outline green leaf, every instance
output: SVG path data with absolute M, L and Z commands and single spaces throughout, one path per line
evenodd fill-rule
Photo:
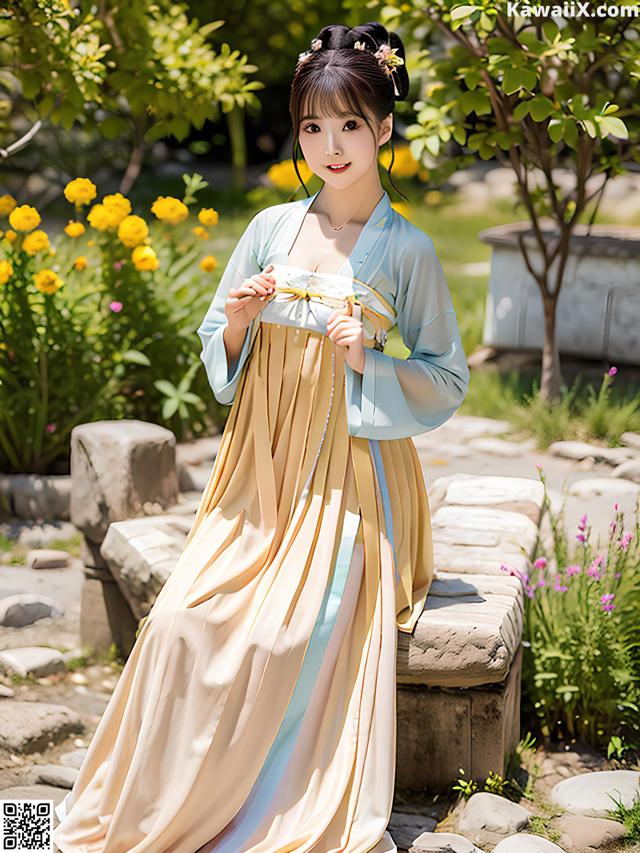
M 459 102 L 466 115 L 471 112 L 475 112 L 478 116 L 491 113 L 491 104 L 488 96 L 485 92 L 478 90 L 462 93 Z
M 451 13 L 451 20 L 454 21 L 469 17 L 478 7 L 467 5 L 461 5 L 463 6 L 454 7 Z
M 539 122 L 545 119 L 554 112 L 555 108 L 552 102 L 546 97 L 542 95 L 537 95 L 530 101 L 530 114 L 534 120 Z
M 564 131 L 564 122 L 558 119 L 553 119 L 549 122 L 548 129 L 548 133 L 551 140 L 555 143 L 559 142 L 561 138 L 562 139 Z
M 603 117 L 597 117 L 602 137 L 610 135 L 622 139 L 628 139 L 628 130 L 624 122 L 619 118 L 612 116 L 605 116 Z
M 165 420 L 169 420 L 173 416 L 177 410 L 179 405 L 179 398 L 168 398 L 163 404 L 162 411 L 162 415 Z
M 156 380 L 153 385 L 163 394 L 168 397 L 172 397 L 176 396 L 176 390 L 177 390 L 173 384 L 166 380 Z
M 530 102 L 528 99 L 519 103 L 515 108 L 513 112 L 514 119 L 519 122 L 523 119 L 529 114 Z
M 137 350 L 126 350 L 121 355 L 122 360 L 128 363 L 132 363 L 144 366 L 151 366 L 151 363 L 148 357 L 143 353 Z

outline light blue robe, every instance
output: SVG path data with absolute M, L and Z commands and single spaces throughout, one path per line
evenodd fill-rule
M 431 238 L 392 208 L 389 194 L 385 191 L 360 234 L 352 252 L 339 271 L 340 275 L 357 278 L 376 290 L 394 307 L 398 331 L 410 353 L 406 359 L 394 357 L 382 351 L 366 347 L 364 371 L 361 375 L 345 363 L 345 382 L 348 431 L 352 436 L 374 439 L 395 439 L 424 433 L 444 423 L 460 406 L 468 390 L 469 371 L 447 282 Z M 226 320 L 224 306 L 228 292 L 272 263 L 287 264 L 289 252 L 316 193 L 306 199 L 266 207 L 252 218 L 231 255 L 211 304 L 198 331 L 203 346 L 201 357 L 216 399 L 223 404 L 231 405 L 260 323 L 259 313 L 248 329 L 237 361 L 229 367 L 223 337 Z

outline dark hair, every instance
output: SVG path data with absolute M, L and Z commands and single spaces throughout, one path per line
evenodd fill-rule
M 345 111 L 360 116 L 374 133 L 369 120 L 361 107 L 364 103 L 379 122 L 393 110 L 396 100 L 405 100 L 409 90 L 409 80 L 404 61 L 405 55 L 403 43 L 395 32 L 389 32 L 380 22 L 369 22 L 353 28 L 338 24 L 325 26 L 311 42 L 311 49 L 300 54 L 291 87 L 289 107 L 293 130 L 293 162 L 296 173 L 308 196 L 310 195 L 298 170 L 297 147 L 303 108 L 314 114 L 342 115 Z M 386 43 L 403 62 L 386 68 L 375 54 Z M 402 197 L 406 198 L 393 182 L 390 171 L 394 160 L 393 140 L 391 139 L 391 162 L 387 170 L 389 180 Z

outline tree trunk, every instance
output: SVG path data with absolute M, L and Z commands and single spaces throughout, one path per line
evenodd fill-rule
M 242 191 L 246 188 L 246 178 L 247 150 L 244 123 L 244 111 L 236 106 L 227 114 L 227 120 L 231 149 L 232 173 L 232 180 L 234 189 Z
M 559 352 L 556 341 L 555 331 L 556 315 L 556 299 L 546 297 L 543 305 L 544 315 L 544 339 L 542 355 L 542 364 L 540 394 L 541 398 L 549 402 L 558 402 L 561 397 L 561 385 L 562 379 Z

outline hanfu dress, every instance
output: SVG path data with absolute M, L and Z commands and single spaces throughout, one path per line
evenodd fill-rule
M 215 398 L 231 407 L 214 465 L 182 554 L 151 609 L 92 740 L 74 786 L 58 809 L 54 841 L 63 853 L 389 853 L 397 849 L 387 829 L 393 801 L 396 745 L 396 631 L 411 632 L 422 612 L 433 574 L 429 504 L 421 468 L 411 436 L 433 429 L 450 417 L 465 397 L 469 375 L 448 287 L 431 238 L 394 210 L 385 191 L 339 274 L 313 273 L 288 264 L 288 254 L 313 198 L 274 205 L 255 214 L 236 246 L 200 329 L 203 360 Z M 228 365 L 223 339 L 227 292 L 273 262 L 276 290 L 249 327 L 237 363 Z M 326 320 L 337 305 L 347 305 L 362 319 L 366 349 L 363 375 L 352 369 L 327 334 Z M 384 353 L 385 336 L 395 324 L 411 355 L 404 359 Z

